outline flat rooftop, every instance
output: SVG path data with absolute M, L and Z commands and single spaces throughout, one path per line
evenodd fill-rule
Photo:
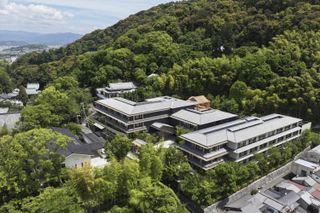
M 194 109 L 183 109 L 171 115 L 171 118 L 195 125 L 203 125 L 216 122 L 219 121 L 238 117 L 237 115 L 230 113 L 214 109 L 212 109 L 204 111 L 198 111 Z
M 126 90 L 136 89 L 137 88 L 134 84 L 133 82 L 120 82 L 118 83 L 110 83 L 108 87 L 106 87 L 106 89 L 111 91 Z
M 196 103 L 166 96 L 162 96 L 164 97 L 159 97 L 152 99 L 147 99 L 146 101 L 142 102 L 135 102 L 122 98 L 119 97 L 115 98 L 111 98 L 97 101 L 96 104 L 97 103 L 105 107 L 110 108 L 123 114 L 129 115 L 133 115 L 150 113 L 154 112 L 181 108 L 190 106 L 194 106 Z
M 277 114 L 272 114 L 261 118 L 255 117 L 249 117 L 242 119 L 240 119 L 219 125 L 212 127 L 189 133 L 182 135 L 181 138 L 188 141 L 193 142 L 202 146 L 206 147 L 210 147 L 220 143 L 230 141 L 236 143 L 238 143 L 246 140 L 284 127 L 302 121 L 301 119 L 296 118 L 288 116 Z
M 301 159 L 299 159 L 293 162 L 296 164 L 298 164 L 306 167 L 312 169 L 316 169 L 320 167 L 319 165 L 308 161 Z

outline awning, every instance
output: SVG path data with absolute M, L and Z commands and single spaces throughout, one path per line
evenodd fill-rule
M 148 143 L 140 139 L 136 139 L 132 142 L 135 146 L 139 147 L 143 146 L 147 144 Z
M 95 124 L 93 125 L 101 130 L 105 129 L 105 127 L 97 123 L 93 123 Z
M 151 127 L 159 131 L 171 134 L 174 134 L 175 132 L 175 128 L 172 126 L 164 123 L 156 122 L 152 124 Z

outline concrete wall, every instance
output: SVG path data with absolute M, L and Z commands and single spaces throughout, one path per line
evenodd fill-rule
M 306 123 L 302 125 L 302 132 L 306 130 L 312 129 L 311 128 L 312 123 L 310 122 L 308 123 Z

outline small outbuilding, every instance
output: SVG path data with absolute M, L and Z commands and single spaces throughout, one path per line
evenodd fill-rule
M 192 96 L 187 100 L 198 103 L 196 105 L 196 109 L 200 111 L 205 110 L 206 110 L 210 109 L 211 105 L 211 103 L 206 97 L 202 95 L 203 96 Z

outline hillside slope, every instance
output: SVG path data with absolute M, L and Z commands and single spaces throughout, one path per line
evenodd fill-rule
M 10 73 L 17 84 L 38 80 L 44 86 L 58 76 L 75 75 L 83 87 L 96 88 L 118 79 L 134 81 L 144 87 L 130 98 L 137 100 L 160 94 L 175 95 L 185 98 L 191 95 L 203 94 L 209 96 L 215 107 L 242 114 L 278 112 L 299 116 L 309 120 L 318 121 L 320 117 L 320 77 L 319 73 L 320 49 L 320 6 L 318 0 L 287 0 L 283 1 L 271 0 L 254 1 L 250 0 L 192 0 L 161 5 L 134 15 L 104 30 L 98 30 L 69 45 L 65 48 L 39 54 L 35 53 L 26 55 L 11 66 Z M 150 79 L 147 76 L 155 72 L 159 77 Z

